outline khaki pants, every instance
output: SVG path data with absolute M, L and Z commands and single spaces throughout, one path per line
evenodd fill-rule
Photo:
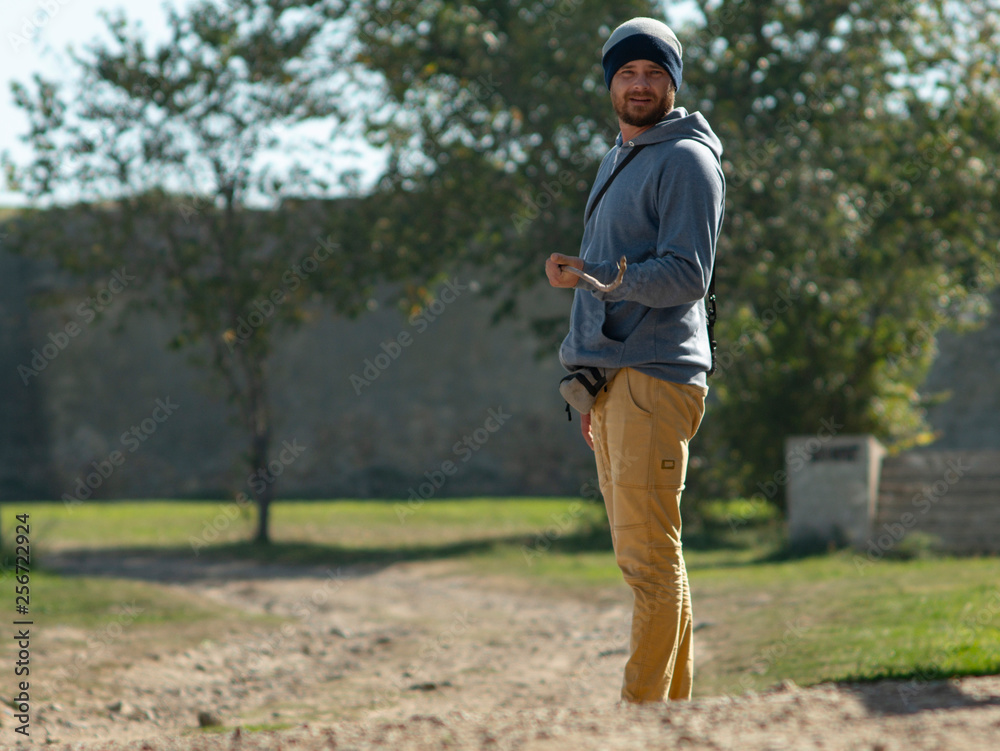
M 633 592 L 634 602 L 629 658 L 625 668 L 622 699 L 637 703 L 691 698 L 693 674 L 693 651 L 691 599 L 681 545 L 680 502 L 686 475 L 689 440 L 696 434 L 704 413 L 705 387 L 665 382 L 626 367 L 618 373 L 606 391 L 601 392 L 592 409 L 592 428 L 599 481 L 609 518 L 616 561 Z

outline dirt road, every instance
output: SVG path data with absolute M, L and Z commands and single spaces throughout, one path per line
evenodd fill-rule
M 649 709 L 616 707 L 627 636 L 630 597 L 625 589 L 588 597 L 544 595 L 513 584 L 459 575 L 449 563 L 413 563 L 378 569 L 335 570 L 236 563 L 216 564 L 138 556 L 124 561 L 101 554 L 66 553 L 54 556 L 49 564 L 67 571 L 151 580 L 243 611 L 282 617 L 249 628 L 227 627 L 192 648 L 129 638 L 128 628 L 55 699 L 35 708 L 31 740 L 59 749 L 137 749 L 157 751 L 176 749 L 460 749 L 601 750 L 657 748 L 766 750 L 803 749 L 887 751 L 1000 749 L 1000 676 L 930 684 L 797 687 L 790 683 L 760 694 L 706 699 Z M 71 664 L 89 635 L 70 628 L 48 630 L 39 661 Z M 699 634 L 697 659 L 708 660 L 712 646 L 711 628 Z M 12 747 L 12 712 L 4 706 L 3 747 Z M 197 730 L 200 722 L 227 728 L 211 735 Z

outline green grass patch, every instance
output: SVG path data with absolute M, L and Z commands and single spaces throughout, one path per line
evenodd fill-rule
M 155 584 L 124 579 L 61 576 L 43 572 L 34 572 L 31 576 L 31 616 L 41 624 L 60 624 L 88 630 L 113 622 L 141 625 L 175 625 L 216 618 L 227 611 L 223 608 L 212 605 L 185 593 Z
M 730 568 L 710 568 L 693 571 L 691 577 L 696 606 L 721 616 L 703 632 L 708 646 L 723 645 L 713 656 L 707 676 L 703 667 L 700 691 L 714 693 L 761 689 L 788 677 L 805 686 L 824 681 L 876 680 L 897 677 L 931 679 L 954 675 L 982 675 L 1000 672 L 1000 597 L 996 559 L 940 559 L 932 561 L 884 562 L 859 568 L 851 551 L 832 555 Z

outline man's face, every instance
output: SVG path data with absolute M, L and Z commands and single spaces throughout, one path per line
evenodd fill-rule
M 614 109 L 618 117 L 623 123 L 636 127 L 650 126 L 660 121 L 666 113 L 672 110 L 674 105 L 674 88 L 672 78 L 662 66 L 647 60 L 636 60 L 626 64 L 617 71 L 611 81 L 611 96 Z

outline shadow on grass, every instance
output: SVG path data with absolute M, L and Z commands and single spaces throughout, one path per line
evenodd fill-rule
M 395 564 L 500 554 L 505 551 L 527 549 L 565 554 L 612 553 L 610 532 L 606 524 L 595 523 L 564 531 L 553 529 L 534 534 L 519 534 L 422 545 L 356 547 L 308 542 L 274 542 L 264 545 L 247 541 L 206 545 L 195 550 L 188 546 L 157 547 L 149 546 L 68 549 L 46 553 L 36 561 L 36 566 L 64 576 L 94 576 L 174 583 L 220 580 L 246 580 L 291 577 L 329 577 L 346 568 L 345 576 L 364 576 Z M 687 549 L 701 551 L 722 550 L 735 552 L 752 551 L 754 555 L 730 562 L 714 561 L 712 567 L 740 567 L 795 558 L 783 546 L 783 532 L 780 525 L 767 524 L 750 527 L 737 531 L 710 525 L 692 525 L 684 531 L 684 544 Z
M 274 542 L 265 545 L 248 542 L 217 544 L 194 551 L 189 547 L 125 547 L 94 549 L 71 549 L 48 553 L 36 562 L 36 568 L 66 576 L 106 577 L 170 583 L 221 580 L 231 581 L 291 577 L 364 576 L 398 563 L 439 560 L 491 554 L 506 548 L 536 545 L 537 536 L 523 534 L 430 545 L 357 548 L 306 542 Z M 610 550 L 610 540 L 605 529 L 582 528 L 552 541 L 550 549 L 570 553 Z

